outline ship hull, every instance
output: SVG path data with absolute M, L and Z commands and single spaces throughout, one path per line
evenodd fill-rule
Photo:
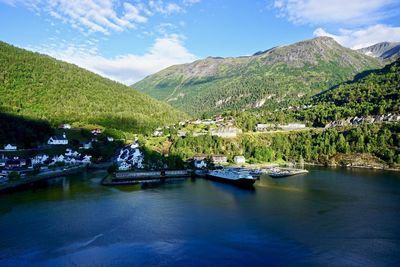
M 233 184 L 237 186 L 246 187 L 252 187 L 254 184 L 256 180 L 257 179 L 248 179 L 242 178 L 236 179 L 232 179 L 216 176 L 208 174 L 207 177 L 208 179 L 212 180 L 229 184 Z

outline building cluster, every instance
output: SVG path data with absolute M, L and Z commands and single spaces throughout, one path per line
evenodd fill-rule
M 199 119 L 191 121 L 190 120 L 182 121 L 178 123 L 178 128 L 180 128 L 177 132 L 178 136 L 182 137 L 186 136 L 190 132 L 194 136 L 201 136 L 209 134 L 209 133 L 214 136 L 227 137 L 234 137 L 241 133 L 241 129 L 234 127 L 234 122 L 235 122 L 233 118 L 225 118 L 219 115 L 211 119 Z M 207 126 L 211 126 L 209 130 L 204 129 L 198 130 L 188 130 L 183 126 L 190 125 Z M 164 133 L 163 128 L 159 127 L 153 132 L 153 136 L 157 137 L 158 136 L 162 136 Z M 177 127 L 176 125 L 164 127 L 168 129 L 171 127 Z
M 386 115 L 366 116 L 362 116 L 358 117 L 358 116 L 350 118 L 334 121 L 329 123 L 324 127 L 327 128 L 341 127 L 348 126 L 354 126 L 363 124 L 382 123 L 400 122 L 400 115 L 392 114 L 388 114 Z
M 139 144 L 136 142 L 132 144 L 121 149 L 118 156 L 116 160 L 118 166 L 118 170 L 123 171 L 134 169 L 142 169 L 143 167 L 144 156 L 142 152 L 141 152 L 139 148 Z
M 306 125 L 302 123 L 293 123 L 283 124 L 269 123 L 267 124 L 257 124 L 255 130 L 258 132 L 262 132 L 274 130 L 284 130 L 288 131 L 293 130 L 305 129 L 306 127 Z
M 196 169 L 202 169 L 207 168 L 208 164 L 211 163 L 215 165 L 224 164 L 228 163 L 228 160 L 226 156 L 222 155 L 197 155 L 193 157 L 193 164 Z M 233 162 L 236 164 L 245 164 L 246 160 L 244 156 L 240 155 L 234 157 Z
M 62 166 L 67 166 L 86 165 L 91 163 L 91 155 L 84 155 L 78 152 L 71 149 L 66 149 L 65 153 L 57 155 L 52 156 L 45 154 L 40 154 L 30 157 L 8 156 L 0 155 L 0 171 L 1 169 L 0 178 L 0 183 L 8 182 L 8 177 L 10 173 L 15 172 L 22 176 L 35 170 L 35 169 L 39 169 L 44 172 L 50 168 L 59 164 Z

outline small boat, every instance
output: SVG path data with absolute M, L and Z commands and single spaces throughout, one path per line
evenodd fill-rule
M 253 177 L 250 173 L 246 171 L 227 169 L 222 169 L 218 170 L 213 170 L 208 172 L 207 177 L 213 180 L 219 181 L 227 183 L 230 183 L 241 186 L 252 186 L 255 182 L 257 179 Z

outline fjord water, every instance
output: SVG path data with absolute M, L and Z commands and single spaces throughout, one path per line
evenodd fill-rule
M 311 169 L 307 175 L 278 179 L 263 177 L 255 185 L 253 190 L 242 189 L 234 186 L 201 179 L 191 179 L 144 188 L 133 186 L 115 188 L 98 185 L 104 173 L 89 173 L 51 181 L 44 186 L 29 190 L 0 196 L 0 266 L 288 266 L 396 266 L 400 261 L 400 173 L 364 170 L 328 169 Z

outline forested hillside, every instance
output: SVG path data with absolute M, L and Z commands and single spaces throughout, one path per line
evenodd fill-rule
M 307 162 L 322 164 L 343 164 L 339 162 L 344 155 L 353 155 L 352 159 L 355 163 L 360 155 L 371 158 L 374 163 L 381 161 L 391 165 L 400 164 L 400 137 L 398 134 L 400 130 L 400 124 L 396 124 L 388 124 L 366 125 L 341 131 L 333 128 L 322 131 L 318 130 L 299 132 L 278 133 L 270 134 L 244 134 L 234 138 L 221 138 L 213 136 L 188 137 L 182 138 L 178 137 L 173 140 L 169 155 L 180 158 L 184 160 L 189 159 L 195 155 L 200 154 L 212 155 L 213 154 L 225 154 L 231 162 L 236 155 L 244 155 L 249 163 L 260 163 L 282 161 L 288 162 L 293 161 L 299 162 L 302 158 Z M 366 162 L 369 164 L 373 162 Z
M 50 57 L 22 49 L 0 42 L 0 108 L 8 113 L 22 115 L 28 118 L 46 120 L 55 125 L 61 123 L 70 123 L 81 126 L 89 124 L 133 132 L 142 132 L 149 131 L 162 124 L 175 122 L 186 115 L 173 109 L 169 105 L 157 101 L 128 87 L 95 74 L 71 64 L 56 60 Z
M 200 115 L 205 112 L 211 114 L 227 110 L 237 110 L 259 108 L 266 110 L 273 110 L 286 106 L 290 103 L 295 103 L 344 81 L 351 79 L 358 73 L 365 70 L 382 67 L 381 61 L 363 54 L 341 46 L 330 37 L 320 37 L 286 46 L 278 47 L 249 56 L 234 58 L 209 58 L 188 64 L 173 66 L 148 77 L 133 86 L 140 91 L 166 102 L 179 109 L 194 115 Z
M 391 113 L 400 113 L 400 59 L 381 69 L 361 74 L 353 81 L 341 84 L 314 97 L 310 103 L 314 106 L 307 110 L 300 111 L 298 118 L 301 120 L 305 120 L 324 125 L 330 121 L 357 116 L 375 115 L 379 115 Z

